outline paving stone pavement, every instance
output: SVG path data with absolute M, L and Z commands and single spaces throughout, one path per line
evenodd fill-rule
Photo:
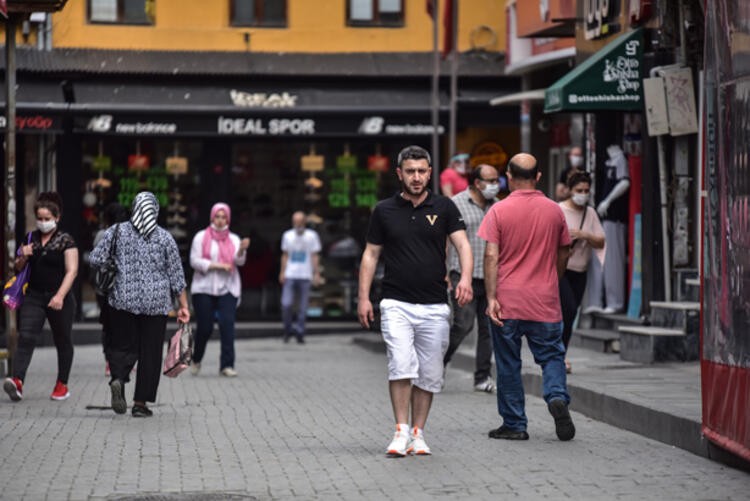
M 686 452 L 573 413 L 578 435 L 572 442 L 559 442 L 543 400 L 527 397 L 530 441 L 512 442 L 487 439 L 486 431 L 499 425 L 494 395 L 473 392 L 470 372 L 449 369 L 445 393 L 436 397 L 425 435 L 435 455 L 389 460 L 382 454 L 393 432 L 384 356 L 353 344 L 349 336 L 310 336 L 306 345 L 284 344 L 278 339 L 239 340 L 236 345 L 238 378 L 229 379 L 218 376 L 218 342 L 210 342 L 202 373 L 196 378 L 186 372 L 177 379 L 162 378 L 153 418 L 137 419 L 111 412 L 101 350 L 94 346 L 77 347 L 70 385 L 72 397 L 63 403 L 49 400 L 57 367 L 54 348 L 37 349 L 27 377 L 23 402 L 11 403 L 5 394 L 0 394 L 0 499 L 59 500 L 160 499 L 157 494 L 212 499 L 452 499 L 748 499 L 750 475 Z M 126 385 L 126 396 L 130 403 L 133 383 Z

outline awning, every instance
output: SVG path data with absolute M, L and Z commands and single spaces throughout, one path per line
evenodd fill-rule
M 643 106 L 642 79 L 643 28 L 639 28 L 622 35 L 604 47 L 551 86 L 546 90 L 544 112 L 549 113 L 563 111 L 572 111 L 622 110 L 626 111 L 641 110 Z
M 495 106 L 502 106 L 519 104 L 524 101 L 543 101 L 545 98 L 545 89 L 538 89 L 534 90 L 526 91 L 496 97 L 490 100 L 490 105 Z

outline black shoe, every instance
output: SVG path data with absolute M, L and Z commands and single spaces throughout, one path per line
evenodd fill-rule
M 574 438 L 575 434 L 575 428 L 566 403 L 560 399 L 553 399 L 548 404 L 548 410 L 553 417 L 555 422 L 556 432 L 558 439 L 562 441 L 568 441 Z
M 301 336 L 297 336 L 297 343 L 300 344 L 305 344 L 305 341 L 303 337 Z
M 149 417 L 153 415 L 153 412 L 145 406 L 139 405 L 134 405 L 132 408 L 132 416 L 135 417 Z
M 111 406 L 115 413 L 120 414 L 124 414 L 127 409 L 127 404 L 124 395 L 124 389 L 122 381 L 117 379 L 110 383 L 111 395 Z
M 496 429 L 490 431 L 488 434 L 489 437 L 494 439 L 517 440 L 528 440 L 529 436 L 527 432 L 523 430 L 518 431 L 509 429 L 503 425 Z

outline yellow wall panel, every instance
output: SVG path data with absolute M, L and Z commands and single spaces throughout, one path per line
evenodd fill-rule
M 152 26 L 104 25 L 87 23 L 87 0 L 69 0 L 63 11 L 54 15 L 53 32 L 55 47 L 157 50 L 198 50 L 243 51 L 248 49 L 244 40 L 244 33 L 250 33 L 249 50 L 256 52 L 398 52 L 429 51 L 432 47 L 432 25 L 425 9 L 425 0 L 405 0 L 405 22 L 402 28 L 367 28 L 346 26 L 346 0 L 288 0 L 287 28 L 232 27 L 229 23 L 229 0 L 156 0 L 156 23 Z M 480 33 L 480 42 L 488 41 L 488 29 L 495 33 L 496 43 L 487 49 L 503 51 L 505 43 L 505 16 L 503 0 L 459 0 L 459 50 L 464 51 L 471 49 L 471 32 Z

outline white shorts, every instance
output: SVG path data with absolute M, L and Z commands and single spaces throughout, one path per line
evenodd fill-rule
M 413 384 L 423 390 L 434 393 L 440 392 L 443 380 L 443 357 L 449 344 L 450 310 L 448 304 L 415 304 L 384 298 L 380 303 L 381 325 L 382 334 L 387 347 L 389 380 L 411 379 Z

